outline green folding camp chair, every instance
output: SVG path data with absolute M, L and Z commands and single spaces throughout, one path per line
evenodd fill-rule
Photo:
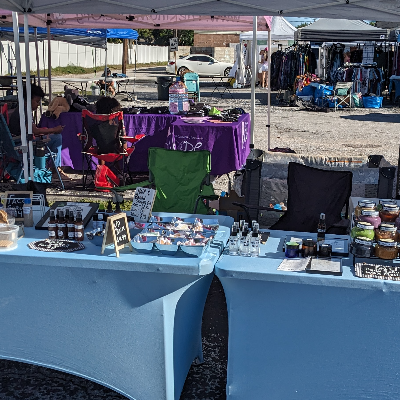
M 153 208 L 154 212 L 166 212 L 195 213 L 206 214 L 208 210 L 202 199 L 214 200 L 218 198 L 214 193 L 212 186 L 209 179 L 209 175 L 211 168 L 211 157 L 210 152 L 205 150 L 189 152 L 174 150 L 169 150 L 162 148 L 149 148 L 148 158 L 149 176 L 149 181 L 142 182 L 137 184 L 114 188 L 116 193 L 141 186 L 152 186 L 157 189 L 157 193 Z

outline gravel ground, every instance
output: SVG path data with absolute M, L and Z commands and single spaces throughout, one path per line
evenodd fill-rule
M 273 92 L 271 112 L 271 147 L 288 147 L 300 154 L 311 155 L 347 156 L 363 156 L 373 154 L 382 154 L 390 163 L 397 165 L 399 150 L 398 146 L 400 134 L 396 123 L 400 122 L 398 109 L 387 105 L 380 110 L 357 109 L 326 113 L 305 111 L 302 107 L 280 107 Z M 59 372 L 40 367 L 9 361 L 0 360 L 0 399 L 11 400 L 23 399 L 38 400 L 49 399 L 54 400 L 75 399 L 79 400 L 94 399 L 106 399 L 121 400 L 126 398 L 93 382 Z M 211 286 L 205 309 L 203 328 L 203 341 L 205 361 L 203 365 L 191 368 L 180 400 L 225 399 L 227 348 L 227 320 L 225 298 L 219 281 L 215 278 Z M 167 105 L 167 102 L 158 101 L 155 82 L 157 77 L 166 75 L 162 67 L 140 70 L 136 74 L 134 92 L 138 99 L 133 102 L 123 100 L 124 96 L 117 95 L 124 106 L 129 104 L 143 106 Z M 232 89 L 233 99 L 228 94 L 221 98 L 212 94 L 213 87 L 204 83 L 201 86 L 202 101 L 223 108 L 241 107 L 250 113 L 250 89 Z M 267 151 L 267 91 L 256 88 L 255 147 Z M 56 182 L 49 191 L 49 199 L 55 200 L 62 196 L 83 198 L 94 194 L 76 190 L 80 180 L 79 174 L 71 174 L 73 181 L 65 183 L 68 190 L 60 193 Z M 227 190 L 227 177 L 221 177 L 214 182 L 216 190 Z M 56 83 L 53 87 L 53 92 L 63 92 L 63 83 Z M 129 76 L 133 76 L 133 71 L 128 71 Z

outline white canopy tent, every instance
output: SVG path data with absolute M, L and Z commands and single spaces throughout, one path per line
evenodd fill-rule
M 285 40 L 294 40 L 294 36 L 297 29 L 292 25 L 284 18 L 279 16 L 273 16 L 271 24 L 271 39 L 276 41 Z M 253 41 L 253 34 L 252 30 L 247 32 L 242 32 L 240 35 L 240 41 Z M 257 31 L 257 40 L 268 40 L 268 31 Z

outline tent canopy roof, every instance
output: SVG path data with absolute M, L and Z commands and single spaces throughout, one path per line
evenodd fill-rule
M 370 41 L 381 41 L 387 39 L 387 30 L 385 29 L 377 28 L 359 20 L 331 19 L 321 18 L 312 24 L 303 28 L 298 29 L 295 35 L 295 40 L 321 42 L 327 41 L 334 42 Z
M 297 29 L 288 22 L 285 18 L 278 16 L 273 16 L 271 24 L 271 40 L 294 40 L 294 35 Z M 247 32 L 240 33 L 240 40 L 253 40 L 253 34 L 252 30 Z M 261 31 L 257 31 L 257 40 L 268 40 L 268 33 Z
M 35 14 L 58 13 L 77 13 L 90 14 L 94 12 L 98 15 L 104 14 L 147 15 L 155 14 L 162 15 L 229 15 L 233 16 L 254 15 L 276 15 L 296 17 L 331 18 L 356 18 L 361 20 L 400 21 L 400 0 L 314 0 L 307 2 L 300 0 L 244 0 L 240 1 L 232 0 L 99 0 L 95 1 L 81 0 L 0 0 L 0 8 L 20 12 L 27 12 Z M 135 28 L 134 24 L 131 28 Z
M 105 48 L 107 38 L 133 39 L 134 40 L 138 38 L 138 34 L 137 31 L 130 29 L 59 29 L 51 28 L 50 32 L 52 40 L 62 41 L 71 43 L 96 47 Z M 12 41 L 14 40 L 13 29 L 12 27 L 4 27 L 0 26 L 0 40 L 7 40 Z M 47 40 L 47 28 L 37 27 L 37 34 L 38 40 Z M 34 41 L 34 29 L 30 27 L 29 31 L 30 37 L 30 41 Z M 20 26 L 20 36 L 23 37 L 23 28 Z

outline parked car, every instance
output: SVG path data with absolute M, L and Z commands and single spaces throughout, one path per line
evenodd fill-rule
M 181 58 L 176 61 L 178 75 L 181 75 L 187 71 L 192 71 L 196 73 L 200 76 L 206 76 L 210 75 L 217 76 L 228 76 L 231 69 L 233 65 L 232 63 L 221 62 L 216 60 L 212 57 L 202 54 L 191 54 Z M 175 61 L 171 60 L 166 67 L 166 72 L 171 74 L 175 74 Z

